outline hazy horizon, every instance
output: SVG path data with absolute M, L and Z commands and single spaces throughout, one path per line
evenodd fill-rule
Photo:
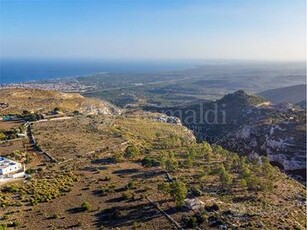
M 0 1 L 0 59 L 65 59 L 112 60 L 183 61 L 221 61 L 306 61 L 306 4 L 304 0 L 290 1 L 257 1 L 247 0 L 227 1 L 199 0 L 185 1 L 181 0 L 173 1 L 142 1 L 138 0 L 130 1 L 117 0 L 100 2 L 95 1 Z

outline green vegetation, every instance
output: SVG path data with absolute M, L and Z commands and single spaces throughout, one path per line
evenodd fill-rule
M 159 164 L 161 163 L 157 160 L 148 156 L 146 156 L 142 159 L 141 164 L 142 162 L 142 166 L 147 167 L 153 167 L 161 165 Z
M 172 172 L 176 170 L 176 168 L 177 170 L 179 165 L 177 159 L 171 154 L 172 155 L 163 160 L 162 164 L 164 168 L 168 171 Z
M 34 123 L 33 128 L 36 139 L 41 147 L 58 159 L 58 164 L 45 161 L 28 170 L 32 178 L 23 183 L 14 183 L 3 186 L 0 192 L 1 211 L 9 213 L 4 221 L 8 223 L 17 218 L 21 227 L 30 228 L 34 225 L 28 221 L 37 219 L 43 228 L 50 226 L 57 228 L 81 227 L 100 228 L 110 229 L 124 226 L 120 223 L 126 222 L 128 228 L 149 228 L 160 225 L 166 229 L 172 228 L 166 219 L 152 218 L 151 213 L 158 211 L 147 199 L 150 199 L 165 211 L 178 207 L 170 215 L 179 222 L 183 228 L 211 228 L 213 223 L 219 223 L 219 225 L 256 228 L 260 221 L 264 228 L 275 229 L 286 226 L 304 227 L 304 210 L 297 201 L 303 198 L 303 189 L 270 165 L 268 159 L 263 157 L 253 160 L 242 157 L 217 145 L 210 145 L 206 142 L 197 143 L 189 131 L 180 126 L 151 121 L 142 113 L 138 117 L 132 113 L 113 118 L 107 125 L 108 117 L 95 116 L 87 117 L 82 115 L 66 121 Z M 186 197 L 201 202 L 199 209 L 187 212 L 188 206 L 183 209 Z M 12 152 L 12 157 L 35 163 L 36 158 L 27 157 L 23 151 Z M 18 209 L 25 210 L 32 205 L 37 205 L 28 211 L 30 220 L 10 211 Z M 286 208 L 288 213 L 294 210 L 298 217 L 279 215 Z M 40 214 L 35 212 L 40 209 L 44 210 L 47 206 L 54 210 Z M 277 226 L 275 222 L 267 219 L 273 219 L 282 224 Z M 80 204 L 76 208 L 73 200 Z M 141 226 L 136 223 L 143 222 Z M 129 223 L 124 221 L 129 218 Z M 87 223 L 89 219 L 94 220 Z
M 6 135 L 2 132 L 4 131 L 0 131 L 0 140 L 6 140 Z
M 100 194 L 103 195 L 107 195 L 111 193 L 114 193 L 114 190 L 116 186 L 112 183 L 108 183 L 107 185 L 101 187 L 100 190 Z
M 230 187 L 232 183 L 233 179 L 230 173 L 226 171 L 224 166 L 222 166 L 219 170 L 220 183 L 221 182 L 223 188 L 226 189 Z
M 13 185 L 15 184 L 5 186 L 0 190 L 4 193 L 13 193 L 23 197 L 22 202 L 30 203 L 31 205 L 35 205 L 39 203 L 46 202 L 50 202 L 54 199 L 66 193 L 70 192 L 70 188 L 78 178 L 71 173 L 64 173 L 61 175 L 54 175 L 54 177 L 49 179 L 31 179 L 25 186 L 19 185 Z M 8 206 L 10 204 L 4 201 L 2 205 Z
M 134 197 L 134 196 L 133 192 L 129 191 L 125 191 L 125 193 L 124 191 L 122 195 L 123 199 L 127 200 L 135 198 Z
M 180 181 L 173 181 L 175 182 L 167 183 L 162 183 L 158 185 L 158 190 L 166 194 L 167 194 L 171 195 L 174 200 L 177 207 L 181 207 L 184 205 L 184 201 L 186 197 L 188 191 L 186 186 L 185 183 L 184 183 Z
M 171 195 L 174 199 L 177 207 L 182 207 L 184 205 L 184 201 L 186 197 L 187 193 L 187 189 L 185 184 L 184 183 L 179 181 L 175 181 L 170 184 L 170 193 Z
M 139 149 L 134 145 L 129 145 L 126 149 L 124 153 L 124 157 L 128 159 L 135 159 L 140 153 Z
M 85 211 L 91 211 L 92 209 L 92 205 L 88 202 L 84 202 L 83 204 L 82 202 L 81 208 Z
M 125 160 L 124 155 L 122 152 L 116 152 L 118 153 L 113 153 L 112 158 L 111 156 L 111 161 L 115 163 L 119 163 L 124 161 Z
M 184 215 L 182 218 L 182 220 L 186 227 L 189 228 L 195 229 L 196 228 L 202 224 L 206 221 L 206 219 L 202 213 L 200 212 L 199 212 L 195 213 L 195 214 L 191 216 L 187 215 Z

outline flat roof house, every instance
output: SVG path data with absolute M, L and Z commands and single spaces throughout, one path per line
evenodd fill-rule
M 0 175 L 5 175 L 15 173 L 22 169 L 22 165 L 19 163 L 8 159 L 3 157 L 0 157 Z

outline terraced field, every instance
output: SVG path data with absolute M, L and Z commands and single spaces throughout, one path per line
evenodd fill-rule
M 31 167 L 31 179 L 25 182 L 14 183 L 2 187 L 0 195 L 2 206 L 0 213 L 5 224 L 9 226 L 17 226 L 26 229 L 109 229 L 117 227 L 121 229 L 169 229 L 176 228 L 175 223 L 184 228 L 192 228 L 197 226 L 203 229 L 215 229 L 221 226 L 250 229 L 259 228 L 277 229 L 286 227 L 301 229 L 305 228 L 304 187 L 286 176 L 277 169 L 265 163 L 251 162 L 217 146 L 211 146 L 205 143 L 196 144 L 194 137 L 185 127 L 153 121 L 143 113 L 128 113 L 118 117 L 102 116 L 78 116 L 69 120 L 40 122 L 32 125 L 33 132 L 40 147 L 57 159 L 57 163 L 48 162 Z M 183 184 L 188 193 L 184 197 L 201 200 L 204 206 L 197 211 L 181 206 L 180 196 L 176 196 L 168 189 Z M 246 177 L 242 177 L 242 170 L 246 173 Z M 138 149 L 134 153 L 131 149 Z

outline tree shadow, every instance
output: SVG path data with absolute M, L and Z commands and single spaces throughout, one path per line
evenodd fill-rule
M 84 208 L 80 207 L 75 207 L 77 208 L 72 208 L 67 210 L 67 212 L 71 214 L 75 214 L 79 213 L 84 212 Z
M 123 169 L 121 170 L 117 170 L 113 172 L 112 173 L 112 174 L 121 175 L 126 175 L 135 173 L 139 171 L 139 169 Z
M 117 197 L 106 200 L 105 203 L 116 203 L 121 202 L 125 200 L 125 198 L 120 196 L 121 197 Z
M 180 213 L 185 212 L 189 212 L 190 210 L 186 207 L 176 208 L 170 207 L 167 209 L 163 211 L 169 215 L 171 215 L 176 214 L 182 212 Z
M 84 171 L 91 172 L 96 172 L 97 170 L 97 168 L 95 167 L 86 166 L 82 169 L 80 170 Z
M 106 170 L 108 168 L 105 166 L 100 166 L 98 167 L 97 168 L 97 169 L 102 170 Z
M 162 215 L 155 207 L 148 203 L 144 204 L 140 204 L 132 206 L 125 206 L 127 207 L 117 206 L 103 210 L 95 215 L 96 219 L 95 224 L 98 228 L 102 227 L 102 226 L 108 229 L 119 227 L 123 227 L 131 225 L 135 222 L 140 222 L 144 223 L 153 219 L 162 217 Z
M 145 171 L 138 174 L 134 175 L 132 175 L 131 178 L 136 179 L 149 179 L 165 174 L 161 171 L 156 172 L 154 171 Z
M 95 159 L 91 161 L 92 164 L 107 165 L 113 164 L 114 162 L 114 160 L 112 158 L 108 157 L 107 158 Z
M 92 191 L 92 195 L 100 197 L 105 196 L 107 195 L 102 191 L 103 190 L 97 189 Z
M 118 188 L 114 190 L 114 191 L 118 193 L 122 192 L 127 191 L 127 187 L 120 187 L 122 188 Z

